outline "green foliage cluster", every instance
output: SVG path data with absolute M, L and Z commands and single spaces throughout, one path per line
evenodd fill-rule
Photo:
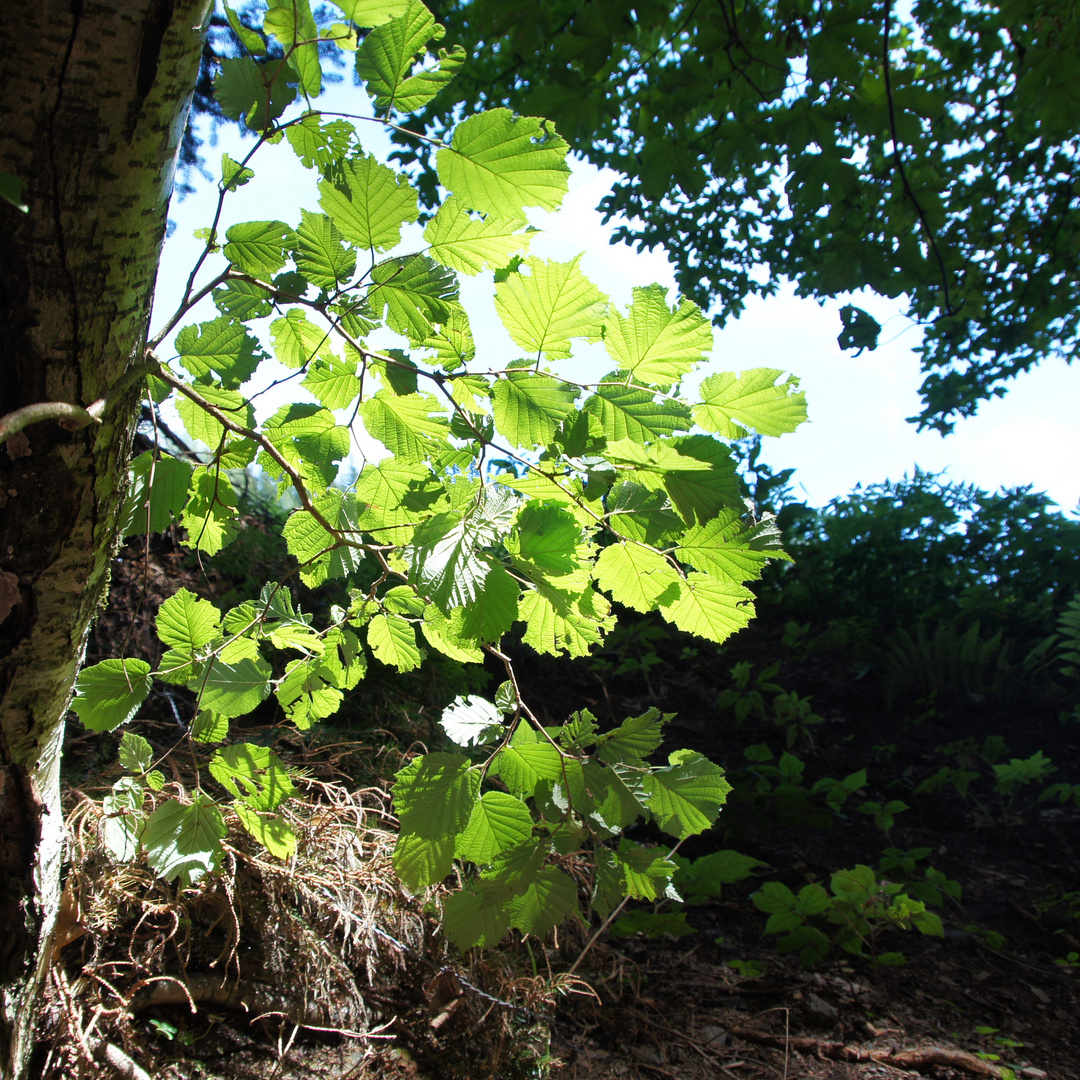
M 861 487 L 819 509 L 790 503 L 778 514 L 786 545 L 795 563 L 768 575 L 760 598 L 795 621 L 862 620 L 876 630 L 913 629 L 920 623 L 947 622 L 969 626 L 978 620 L 987 636 L 1003 630 L 1033 646 L 1050 632 L 1071 598 L 1080 590 L 1080 522 L 1060 512 L 1046 495 L 1023 487 L 993 494 L 917 470 L 912 477 Z
M 193 550 L 214 557 L 236 539 L 238 502 L 229 474 L 256 465 L 295 503 L 281 531 L 301 582 L 311 588 L 336 582 L 342 599 L 317 617 L 301 609 L 282 582 L 265 581 L 224 611 L 183 588 L 161 605 L 155 626 L 165 652 L 157 668 L 137 658 L 109 659 L 80 673 L 73 708 L 89 729 L 108 732 L 131 720 L 158 683 L 181 687 L 195 700 L 189 735 L 194 790 L 166 782 L 149 742 L 129 732 L 120 743 L 125 775 L 106 801 L 105 842 L 120 860 L 144 856 L 161 876 L 191 885 L 219 865 L 228 814 L 274 857 L 289 858 L 298 843 L 282 807 L 297 794 L 288 764 L 264 745 L 232 740 L 229 729 L 268 700 L 301 732 L 334 715 L 374 664 L 411 672 L 430 651 L 461 665 L 495 657 L 508 675 L 494 703 L 464 697 L 446 710 L 442 725 L 457 751 L 421 754 L 397 774 L 393 795 L 400 828 L 394 867 L 412 891 L 440 883 L 458 865 L 464 886 L 445 903 L 446 930 L 461 947 L 495 942 L 509 927 L 537 935 L 579 912 L 579 886 L 602 914 L 632 897 L 656 897 L 667 891 L 678 864 L 623 835 L 632 822 L 649 820 L 678 842 L 711 826 L 730 789 L 719 768 L 695 752 L 677 749 L 662 766 L 648 764 L 666 718 L 653 709 L 604 733 L 585 711 L 558 727 L 544 727 L 523 699 L 501 640 L 516 626 L 525 645 L 543 653 L 583 656 L 615 626 L 613 602 L 719 643 L 753 617 L 752 583 L 781 551 L 775 524 L 748 513 L 728 440 L 791 431 L 806 417 L 803 395 L 774 368 L 709 374 L 691 398 L 682 381 L 708 358 L 713 332 L 700 310 L 688 300 L 670 305 L 661 286 L 638 288 L 621 311 L 582 272 L 579 259 L 561 263 L 529 257 L 529 208 L 553 209 L 567 188 L 566 144 L 545 121 L 497 109 L 469 116 L 431 148 L 443 198 L 419 235 L 420 194 L 406 178 L 363 151 L 353 122 L 315 109 L 323 43 L 355 51 L 355 68 L 377 107 L 373 123 L 392 126 L 433 98 L 462 68 L 463 50 L 430 49 L 444 33 L 419 0 L 341 0 L 341 16 L 314 17 L 306 0 L 274 0 L 258 33 L 227 15 L 248 54 L 223 62 L 215 90 L 222 109 L 259 136 L 242 162 L 222 155 L 218 207 L 178 310 L 150 342 L 145 370 L 153 400 L 172 394 L 189 437 L 206 448 L 197 461 L 143 455 L 133 464 L 126 533 L 181 525 Z M 248 221 L 221 227 L 223 205 L 253 179 L 256 155 L 269 143 L 290 151 L 317 176 L 318 209 L 301 209 L 298 220 Z M 518 352 L 488 367 L 479 361 L 457 277 L 495 270 L 495 306 Z M 593 384 L 566 374 L 578 341 L 603 342 L 612 371 Z M 252 402 L 281 371 L 267 371 L 270 357 L 283 367 L 296 395 L 259 424 Z M 359 426 L 386 452 L 338 484 Z M 204 322 L 181 325 L 194 305 L 210 296 L 218 314 Z M 378 350 L 367 339 L 381 327 L 396 332 L 404 347 Z M 162 363 L 156 350 L 175 327 L 176 361 Z
M 749 296 L 774 293 L 783 278 L 795 281 L 800 296 L 839 297 L 864 287 L 890 299 L 906 296 L 909 316 L 926 328 L 920 350 L 924 372 L 922 424 L 945 431 L 985 399 L 1003 394 L 1006 382 L 1050 354 L 1076 356 L 1080 288 L 1073 270 L 1080 243 L 1080 215 L 1075 178 L 1080 98 L 1068 73 L 1080 66 L 1080 16 L 1072 0 L 918 0 L 909 6 L 875 0 L 722 0 L 690 5 L 670 0 L 443 0 L 435 8 L 478 62 L 408 124 L 411 130 L 441 136 L 458 110 L 501 105 L 549 116 L 578 151 L 621 177 L 601 209 L 620 221 L 614 237 L 645 247 L 666 246 L 683 290 L 706 310 L 716 301 L 718 321 L 740 313 Z M 841 347 L 874 349 L 881 329 L 871 314 L 848 302 L 842 313 Z M 429 146 L 404 133 L 402 159 L 426 165 L 420 189 L 431 203 L 437 190 Z

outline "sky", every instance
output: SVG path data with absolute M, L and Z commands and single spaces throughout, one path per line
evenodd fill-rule
M 817 507 L 855 487 L 910 475 L 916 467 L 989 490 L 1026 485 L 1045 492 L 1065 511 L 1080 512 L 1080 372 L 1053 358 L 1014 382 L 1006 397 L 982 404 L 976 417 L 959 421 L 953 434 L 920 433 L 905 419 L 919 412 L 918 328 L 903 316 L 899 303 L 868 295 L 853 299 L 883 323 L 880 347 L 857 357 L 838 349 L 839 310 L 847 298 L 823 305 L 796 297 L 790 285 L 773 298 L 749 300 L 743 316 L 716 332 L 712 360 L 702 373 L 770 366 L 797 375 L 807 396 L 809 419 L 797 432 L 766 440 L 762 456 L 774 470 L 792 467 L 795 496 Z M 639 253 L 627 245 L 608 244 L 615 224 L 604 225 L 595 209 L 615 176 L 573 159 L 570 191 L 559 212 L 530 212 L 530 221 L 544 232 L 533 240 L 532 254 L 563 261 L 584 252 L 583 271 L 620 306 L 630 303 L 632 287 L 660 282 L 675 296 L 674 272 L 662 249 Z M 223 223 L 277 218 L 296 225 L 301 207 L 319 209 L 313 175 L 301 167 L 286 144 L 262 147 L 252 163 L 256 178 L 227 200 Z M 211 222 L 217 195 L 216 182 L 194 177 L 196 192 L 169 209 L 175 228 L 165 247 L 157 286 L 153 326 L 162 325 L 176 305 L 201 246 L 191 234 Z M 462 279 L 462 295 L 479 347 L 477 363 L 499 365 L 519 354 L 495 315 L 491 273 Z M 599 377 L 611 367 L 601 346 L 578 345 L 566 373 L 577 379 Z M 230 126 L 218 130 L 217 145 L 203 147 L 208 167 L 216 175 L 223 150 L 240 159 L 254 144 Z M 363 92 L 344 84 L 331 90 L 325 108 L 370 113 Z M 374 123 L 363 123 L 359 132 L 364 149 L 381 157 L 389 150 L 388 138 Z M 216 312 L 209 300 L 179 325 L 215 317 Z M 263 399 L 258 415 L 266 416 L 292 395 Z M 408 227 L 403 250 L 418 250 L 420 229 Z M 392 337 L 372 343 L 383 347 L 395 343 Z M 163 358 L 172 356 L 168 342 L 160 351 Z

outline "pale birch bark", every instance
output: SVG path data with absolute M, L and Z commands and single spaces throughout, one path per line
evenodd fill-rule
M 0 25 L 0 168 L 25 181 L 29 214 L 0 205 L 0 418 L 27 405 L 55 402 L 84 407 L 96 402 L 142 355 L 178 145 L 197 72 L 209 0 L 33 0 L 5 6 Z M 97 422 L 72 430 L 59 418 L 32 423 L 0 446 L 0 1076 L 17 1080 L 26 1075 L 40 990 L 50 956 L 50 935 L 58 903 L 63 836 L 58 771 L 67 707 L 90 627 L 106 591 L 138 395 L 134 387 Z

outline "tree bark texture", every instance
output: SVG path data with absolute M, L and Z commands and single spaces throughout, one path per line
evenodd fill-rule
M 177 150 L 199 64 L 208 0 L 36 0 L 6 6 L 0 24 L 0 168 L 24 181 L 28 213 L 0 204 L 0 416 L 45 401 L 86 407 L 104 397 L 142 357 Z M 100 421 L 74 430 L 63 418 L 38 421 L 0 446 L 0 1078 L 15 1080 L 25 1075 L 59 896 L 63 838 L 58 772 L 65 717 L 91 623 L 106 593 L 139 391 L 136 385 L 111 399 Z

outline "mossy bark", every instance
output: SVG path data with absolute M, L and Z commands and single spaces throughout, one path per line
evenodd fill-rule
M 197 73 L 209 0 L 39 0 L 9 7 L 0 25 L 0 168 L 25 182 L 26 214 L 5 203 L 0 214 L 0 418 L 28 405 L 53 401 L 87 407 L 105 396 L 142 357 L 178 145 Z M 0 445 L 0 928 L 0 1076 L 16 1080 L 25 1075 L 60 890 L 63 826 L 59 795 L 59 763 L 66 711 L 91 624 L 106 592 L 139 390 L 135 385 L 110 404 L 99 422 L 72 431 L 62 420 L 40 420 Z

